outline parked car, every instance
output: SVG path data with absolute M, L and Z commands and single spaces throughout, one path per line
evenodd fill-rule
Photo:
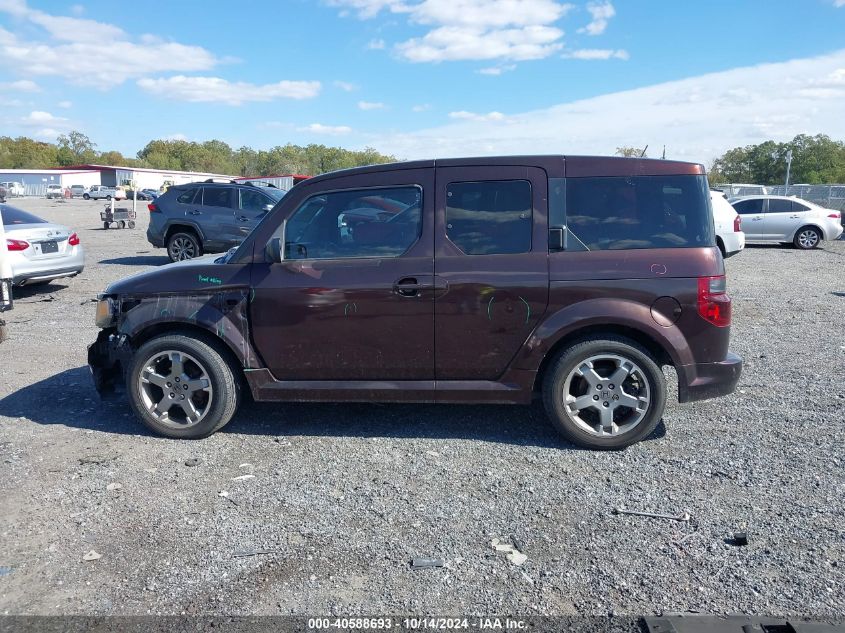
M 8 194 L 7 190 L 1 183 L 0 185 L 0 203 L 2 203 L 6 202 L 6 198 Z
M 85 186 L 81 185 L 72 185 L 70 188 L 71 193 L 71 197 L 75 198 L 78 197 L 84 197 L 88 190 Z
M 745 235 L 741 227 L 741 218 L 722 192 L 711 190 L 711 197 L 716 235 L 716 243 L 725 258 L 733 256 L 744 249 L 745 243 Z
M 194 258 L 204 253 L 223 252 L 239 244 L 257 224 L 262 217 L 284 196 L 285 190 L 269 186 L 206 181 L 206 182 L 171 186 L 149 206 L 150 220 L 147 232 L 147 240 L 155 247 L 166 247 L 171 262 Z
M 750 196 L 729 199 L 732 205 L 742 217 L 742 225 L 748 242 L 777 242 L 785 245 L 792 244 L 798 248 L 806 250 L 816 248 L 822 240 L 836 240 L 842 234 L 843 228 L 839 211 L 824 208 L 806 200 L 793 197 L 766 195 L 768 196 Z
M 150 200 L 153 200 L 157 198 L 161 195 L 161 191 L 157 189 L 146 188 L 141 190 L 142 193 L 149 197 Z
M 25 189 L 24 185 L 20 182 L 14 181 L 9 181 L 0 183 L 0 187 L 5 188 L 7 197 L 21 197 L 25 195 Z
M 46 199 L 57 198 L 64 198 L 64 189 L 61 185 L 55 184 L 48 184 L 46 188 Z
M 28 285 L 47 282 L 59 278 L 75 276 L 84 270 L 84 251 L 77 233 L 65 226 L 49 222 L 11 205 L 5 204 L 1 208 L 7 248 L 12 269 L 14 285 Z
M 84 200 L 93 199 L 104 199 L 109 200 L 113 199 L 118 200 L 126 199 L 126 194 L 125 190 L 121 188 L 99 185 L 93 185 L 83 196 Z
M 541 395 L 551 420 L 569 441 L 591 448 L 616 450 L 649 436 L 663 415 L 667 390 L 661 366 L 675 367 L 681 403 L 732 393 L 740 376 L 742 360 L 728 351 L 731 317 L 723 259 L 718 253 L 704 167 L 698 164 L 641 159 L 549 156 L 437 160 L 365 167 L 325 174 L 296 185 L 232 251 L 160 267 L 111 284 L 98 301 L 96 323 L 102 329 L 88 356 L 97 389 L 104 394 L 124 383 L 133 411 L 153 431 L 172 438 L 200 438 L 214 433 L 231 419 L 247 386 L 258 401 L 336 401 L 528 404 Z M 174 187 L 188 210 L 199 196 L 220 201 L 237 188 L 200 185 Z M 377 198 L 402 203 L 399 213 L 375 214 L 344 228 L 341 216 L 356 208 L 384 209 Z
M 154 198 L 144 190 L 139 190 L 137 193 L 137 200 L 146 201 L 153 200 Z M 135 194 L 134 190 L 130 189 L 126 189 L 124 193 L 125 193 L 127 200 L 132 200 L 135 198 Z

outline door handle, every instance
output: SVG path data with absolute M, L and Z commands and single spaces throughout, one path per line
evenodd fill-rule
M 238 219 L 237 220 L 241 222 L 247 222 L 251 219 L 245 216 L 240 216 L 236 218 Z
M 194 210 L 189 212 L 189 215 L 202 215 L 202 212 L 198 210 Z
M 396 294 L 403 297 L 415 297 L 420 296 L 420 290 L 427 288 L 431 288 L 433 284 L 420 284 L 416 277 L 404 277 L 395 282 L 393 286 L 393 289 Z
M 791 214 L 790 219 L 798 219 L 801 217 L 798 215 L 792 215 Z

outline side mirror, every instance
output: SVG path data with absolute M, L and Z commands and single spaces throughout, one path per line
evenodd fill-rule
M 271 238 L 267 245 L 265 250 L 266 258 L 270 263 L 281 263 L 284 259 L 285 238 L 286 228 L 286 221 L 283 221 L 279 230 L 280 236 Z

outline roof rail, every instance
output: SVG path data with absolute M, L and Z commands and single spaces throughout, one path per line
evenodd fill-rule
M 278 188 L 277 186 L 271 183 L 262 181 L 248 181 L 244 182 L 239 182 L 236 184 L 259 187 Z
M 236 180 L 229 179 L 219 178 L 212 178 L 205 179 L 204 183 L 208 183 L 229 184 L 237 184 Z

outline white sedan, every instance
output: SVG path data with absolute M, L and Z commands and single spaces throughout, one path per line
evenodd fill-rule
M 84 270 L 84 251 L 77 234 L 67 227 L 50 223 L 18 208 L 5 204 L 0 204 L 0 208 L 8 253 L 8 260 L 11 266 L 13 285 L 24 285 L 47 282 L 58 278 L 75 276 Z
M 806 250 L 816 248 L 822 240 L 837 240 L 843 231 L 840 212 L 822 207 L 813 203 L 796 197 L 776 196 L 749 196 L 731 199 L 730 202 L 740 215 L 747 240 L 755 242 L 778 242 L 784 244 L 793 244 L 798 248 Z
M 742 224 L 740 216 L 727 200 L 722 192 L 711 190 L 711 200 L 717 240 L 717 245 L 725 258 L 732 256 L 744 249 L 746 237 L 742 229 Z

